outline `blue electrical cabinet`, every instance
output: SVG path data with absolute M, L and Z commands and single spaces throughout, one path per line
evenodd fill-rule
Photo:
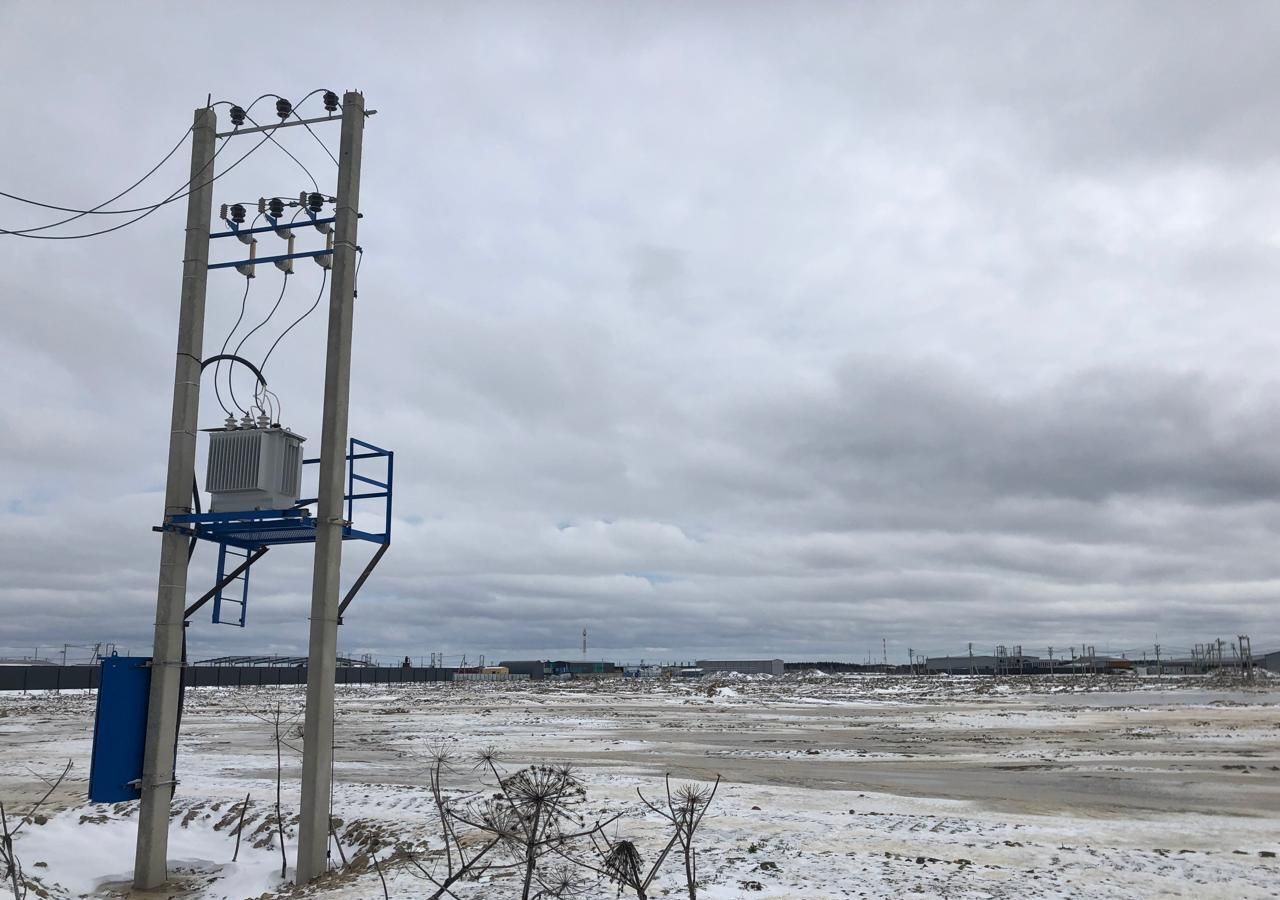
M 111 803 L 139 799 L 142 771 L 151 675 L 151 657 L 113 657 L 103 658 L 98 694 L 89 784 L 89 802 Z

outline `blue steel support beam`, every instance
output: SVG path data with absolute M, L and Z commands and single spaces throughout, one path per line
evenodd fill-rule
M 334 217 L 308 219 L 301 223 L 293 222 L 271 226 L 265 226 L 214 233 L 210 235 L 210 239 L 233 237 L 260 233 L 275 232 L 283 228 L 298 227 L 326 224 L 336 221 Z
M 286 260 L 330 256 L 334 253 L 332 249 L 280 255 L 212 264 L 207 265 L 209 270 L 219 269 L 251 264 L 266 264 Z

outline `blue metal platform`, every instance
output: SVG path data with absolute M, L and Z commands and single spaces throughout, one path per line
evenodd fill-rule
M 177 530 L 194 537 L 247 550 L 255 550 L 265 546 L 315 542 L 317 521 L 305 507 L 316 503 L 319 498 L 305 498 L 289 509 L 194 513 L 168 516 L 165 529 Z M 347 491 L 344 497 L 347 519 L 342 529 L 343 540 L 361 540 L 387 545 L 391 540 L 394 452 L 351 437 L 347 459 Z M 383 531 L 375 532 L 358 529 L 353 526 L 356 502 L 383 500 Z M 385 481 L 356 473 L 357 460 L 385 459 Z M 356 492 L 357 483 L 370 486 L 373 490 Z M 318 458 L 304 460 L 304 466 L 319 463 Z
M 272 545 L 315 543 L 317 520 L 306 507 L 317 503 L 318 498 L 302 498 L 295 507 L 284 509 L 194 513 L 169 516 L 160 530 L 174 531 L 219 545 L 216 585 L 213 589 L 187 610 L 188 617 L 210 599 L 214 601 L 213 622 L 244 627 L 248 602 L 249 567 Z M 359 540 L 381 545 L 342 604 L 343 611 L 391 543 L 394 452 L 351 437 L 347 457 L 347 489 L 344 495 L 345 517 L 341 530 L 343 540 Z M 354 524 L 357 503 L 367 504 L 382 502 L 382 532 L 357 529 Z M 362 462 L 367 472 L 371 460 L 382 460 L 385 465 L 378 478 L 357 472 L 357 463 Z M 318 464 L 319 458 L 304 459 L 303 466 Z M 236 582 L 240 582 L 237 592 L 227 591 Z

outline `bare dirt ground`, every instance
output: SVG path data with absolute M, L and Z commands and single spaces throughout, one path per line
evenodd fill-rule
M 636 789 L 659 794 L 664 776 L 693 781 L 725 780 L 702 833 L 699 897 L 1275 897 L 1280 873 L 1280 688 L 1181 680 L 826 677 L 816 675 L 668 683 L 639 682 L 398 685 L 339 689 L 334 815 L 344 820 L 340 837 L 355 851 L 370 832 L 395 840 L 436 841 L 424 790 L 430 750 L 447 744 L 461 760 L 492 746 L 511 768 L 537 762 L 571 763 L 585 773 L 592 815 L 626 810 L 628 832 L 644 850 L 661 842 L 660 823 L 638 803 Z M 268 726 L 255 716 L 281 702 L 288 713 L 301 710 L 300 690 L 193 690 L 186 701 L 171 853 L 184 897 L 248 897 L 279 890 L 280 851 L 264 824 L 275 792 L 275 748 Z M 0 694 L 0 798 L 10 810 L 44 791 L 40 780 L 70 757 L 76 768 L 46 809 L 47 823 L 28 826 L 18 842 L 29 872 L 50 897 L 123 896 L 132 861 L 133 804 L 97 807 L 84 803 L 92 730 L 93 696 Z M 308 894 L 334 898 L 383 896 L 376 874 L 365 870 L 334 877 Z M 255 797 L 246 846 L 234 866 L 226 810 L 249 793 Z M 392 897 L 428 897 L 430 885 L 392 867 L 387 878 Z M 456 889 L 462 899 L 515 896 L 511 884 L 498 877 Z M 284 773 L 286 814 L 296 810 L 299 758 L 287 750 Z M 678 865 L 667 866 L 652 896 L 685 896 Z M 483 786 L 466 763 L 453 776 L 459 791 Z M 611 898 L 615 890 L 601 883 L 583 896 Z

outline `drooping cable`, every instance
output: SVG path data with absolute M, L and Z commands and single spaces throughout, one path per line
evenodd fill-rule
M 219 355 L 225 354 L 230 341 L 243 320 L 247 305 L 247 300 L 252 282 L 251 278 L 245 275 L 245 288 L 238 317 L 226 337 L 219 351 Z M 221 396 L 219 381 L 222 360 L 220 359 L 215 363 L 214 378 L 215 395 L 220 406 L 229 417 L 234 415 L 224 402 Z
M 290 273 L 285 272 L 282 281 L 281 290 L 276 302 L 263 320 L 241 338 L 234 351 L 234 355 L 239 355 L 246 341 L 255 333 L 269 322 L 279 308 L 286 292 L 289 282 Z M 234 391 L 234 386 L 229 374 L 229 384 L 232 403 L 245 414 L 249 415 L 249 409 L 245 408 L 239 404 Z
M 125 215 L 137 213 L 148 215 L 159 207 L 184 198 L 205 185 L 199 186 L 183 193 L 180 188 L 163 201 L 157 204 L 129 209 L 105 210 L 103 208 L 131 192 L 144 183 L 168 161 L 184 143 L 194 126 L 189 126 L 180 139 L 162 159 L 143 176 L 131 185 L 113 197 L 89 209 L 81 209 L 51 204 L 0 191 L 0 196 L 19 202 L 55 211 L 73 213 L 71 217 L 56 222 L 24 229 L 0 229 L 0 234 L 9 234 L 17 236 L 29 235 L 63 225 L 88 215 Z M 291 108 L 290 113 L 301 122 L 301 117 L 297 111 L 306 100 L 319 93 L 332 93 L 324 89 L 316 89 L 305 95 L 299 103 Z M 336 164 L 337 160 L 328 148 L 307 123 L 303 122 L 304 126 L 326 153 Z M 94 236 L 117 229 L 109 229 L 91 234 L 72 236 L 41 236 L 50 239 L 71 239 Z M 261 100 L 274 97 L 278 100 L 283 100 L 279 95 L 269 93 L 258 96 L 246 109 L 247 114 Z M 307 172 L 305 167 L 273 137 L 273 128 L 265 134 Z M 209 105 L 211 109 L 223 105 L 234 106 L 230 101 L 222 100 Z M 308 171 L 314 187 L 318 192 L 318 185 Z M 192 183 L 189 178 L 183 187 L 188 187 Z M 261 141 L 253 149 L 261 145 Z
M 267 140 L 271 139 L 271 132 L 280 126 L 275 126 L 269 131 L 265 132 L 265 136 L 227 168 L 213 176 L 209 181 L 199 184 L 184 193 L 180 188 L 164 200 L 151 207 L 145 209 L 141 214 L 118 225 L 92 232 L 73 235 L 45 235 L 8 231 L 0 229 L 0 235 L 8 234 L 29 239 L 58 240 L 68 240 L 88 238 L 120 230 L 145 218 L 164 206 L 189 195 L 223 177 L 260 148 Z M 214 154 L 214 160 L 230 142 L 228 137 Z M 192 183 L 190 178 L 183 188 Z M 200 169 L 202 173 L 207 166 Z
M 269 408 L 263 411 L 275 422 L 279 422 L 282 405 L 277 395 L 263 384 L 255 387 L 254 399 L 261 409 L 263 403 L 267 403 Z M 275 347 L 279 344 L 284 335 L 288 333 L 299 320 L 294 321 L 275 339 L 259 364 L 260 369 L 265 370 L 266 363 Z M 290 219 L 291 228 L 305 210 L 300 207 Z M 323 293 L 323 287 L 327 274 L 327 270 L 322 277 L 321 294 Z M 301 318 L 305 318 L 312 310 L 308 310 Z M 318 295 L 316 303 L 320 302 Z
M 253 100 L 248 106 L 244 107 L 246 114 L 251 113 L 254 107 L 259 102 L 265 99 L 272 98 L 279 100 L 286 99 L 277 94 L 268 92 L 261 95 Z
M 142 208 L 131 210 L 103 210 L 104 207 L 123 197 L 144 183 L 162 167 L 186 141 L 195 126 L 189 126 L 171 150 L 143 176 L 119 193 L 98 205 L 86 210 L 77 210 L 32 200 L 4 192 L 0 192 L 0 196 L 27 204 L 59 211 L 76 213 L 70 217 L 50 224 L 24 229 L 2 232 L 13 234 L 25 234 L 57 227 L 88 215 L 120 215 L 141 211 Z
M 272 136 L 271 132 L 266 132 L 270 140 L 304 172 L 313 185 L 313 190 L 319 193 L 319 187 L 318 183 L 308 168 L 281 143 Z M 260 127 L 256 121 L 246 113 L 246 119 L 256 127 Z
M 336 95 L 336 93 L 328 89 L 321 88 L 312 91 L 302 98 L 293 109 L 293 114 L 303 125 L 306 129 L 331 159 L 335 165 L 339 165 L 338 160 L 319 136 L 314 131 L 309 124 L 304 121 L 298 111 L 307 99 L 317 94 L 323 93 Z
M 266 365 L 275 349 L 284 338 L 316 309 L 322 298 L 327 281 L 328 270 L 323 270 L 322 281 L 315 300 L 311 306 L 291 323 L 274 341 L 264 356 L 259 368 L 265 371 Z
M 338 160 L 319 136 L 314 131 L 308 123 L 304 122 L 302 124 L 333 162 L 335 166 L 339 165 Z

